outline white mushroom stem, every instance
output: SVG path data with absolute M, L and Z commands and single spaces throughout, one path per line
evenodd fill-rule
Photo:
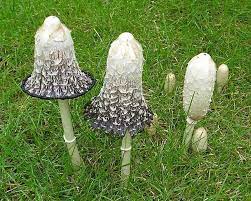
M 69 154 L 71 158 L 72 163 L 75 169 L 76 168 L 77 168 L 83 164 L 83 162 L 80 156 L 77 146 L 76 142 L 76 138 L 74 135 L 73 128 L 71 120 L 70 110 L 69 105 L 69 100 L 60 100 L 59 98 L 58 102 L 59 104 L 61 117 L 64 130 L 64 139 L 68 149 Z
M 121 152 L 122 154 L 122 159 L 121 176 L 122 184 L 125 188 L 127 185 L 129 180 L 130 172 L 131 154 L 131 147 L 132 149 L 131 143 L 132 139 L 130 134 L 131 133 L 127 132 L 126 133 L 122 140 Z
M 187 121 L 186 126 L 186 127 L 183 138 L 183 145 L 184 143 L 186 147 L 189 147 L 193 134 L 194 128 L 197 122 L 198 121 L 195 121 L 192 119 L 188 117 L 187 116 L 186 123 Z
M 217 77 L 216 81 L 217 83 L 217 91 L 220 93 L 225 85 L 227 84 L 228 80 L 229 73 L 229 69 L 227 65 L 225 64 L 221 64 L 223 65 L 220 65 L 217 71 Z
M 192 147 L 193 151 L 197 152 L 201 152 L 206 151 L 207 147 L 207 134 L 206 130 L 202 127 L 201 127 L 197 129 L 196 129 L 193 136 L 192 141 Z
M 172 73 L 168 73 L 170 74 L 167 74 L 165 82 L 164 89 L 167 93 L 170 93 L 174 90 L 176 81 L 175 75 Z

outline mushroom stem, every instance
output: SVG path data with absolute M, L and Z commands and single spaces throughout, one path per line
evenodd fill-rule
M 191 139 L 192 139 L 192 137 L 195 125 L 198 122 L 196 121 L 195 121 L 192 119 L 188 117 L 187 116 L 186 123 L 187 121 L 186 126 L 186 127 L 183 138 L 183 143 L 186 147 L 186 149 L 189 147 Z
M 72 163 L 74 168 L 79 168 L 83 163 L 78 150 L 76 142 L 76 138 L 74 135 L 73 128 L 71 120 L 71 117 L 69 104 L 69 100 L 60 100 L 59 98 L 58 102 L 59 104 L 61 117 L 64 130 L 64 139 L 67 146 L 68 151 L 71 158 Z
M 121 153 L 122 151 L 122 160 L 121 175 L 122 185 L 125 187 L 127 187 L 128 182 L 130 174 L 130 170 L 131 154 L 131 147 L 132 149 L 131 143 L 132 139 L 130 133 L 127 131 L 125 135 L 122 140 Z

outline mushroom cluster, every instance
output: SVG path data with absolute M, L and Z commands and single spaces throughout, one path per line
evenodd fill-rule
M 122 167 L 121 172 L 122 180 L 127 183 L 130 172 L 131 148 L 132 136 L 134 136 L 148 126 L 153 125 L 157 123 L 157 114 L 155 117 L 148 107 L 143 94 L 142 83 L 142 74 L 144 61 L 142 48 L 140 44 L 131 33 L 126 32 L 121 34 L 111 45 L 108 54 L 106 70 L 103 86 L 98 96 L 94 97 L 91 102 L 85 109 L 85 114 L 92 124 L 92 128 L 104 130 L 107 133 L 123 137 L 121 149 L 122 153 Z M 74 166 L 80 166 L 82 162 L 76 143 L 76 138 L 74 135 L 71 119 L 69 103 L 68 99 L 76 98 L 86 93 L 94 85 L 95 81 L 88 73 L 81 71 L 75 55 L 74 46 L 70 31 L 56 16 L 50 16 L 45 19 L 43 24 L 38 30 L 35 36 L 34 67 L 32 74 L 25 79 L 21 85 L 22 90 L 31 96 L 43 99 L 58 99 L 62 122 L 64 130 L 64 138 Z M 187 147 L 193 141 L 192 148 L 196 151 L 205 151 L 207 148 L 207 131 L 203 128 L 198 128 L 193 136 L 193 131 L 196 123 L 206 115 L 208 111 L 213 93 L 216 77 L 216 66 L 210 55 L 206 53 L 201 53 L 190 60 L 187 67 L 185 77 L 183 93 L 183 106 L 187 116 L 187 123 L 184 135 L 183 142 Z M 217 77 L 218 90 L 221 91 L 226 84 L 228 80 L 229 71 L 227 65 L 221 65 L 218 70 Z M 164 89 L 169 94 L 174 90 L 176 79 L 174 74 L 170 73 L 166 76 Z M 152 133 L 156 132 L 151 129 Z

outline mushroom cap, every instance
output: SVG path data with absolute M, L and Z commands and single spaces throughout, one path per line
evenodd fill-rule
M 38 46 L 43 47 L 41 46 L 48 47 L 58 45 L 57 42 L 64 42 L 67 44 L 71 45 L 72 42 L 73 44 L 71 37 L 70 30 L 63 24 L 61 22 L 56 16 L 48 16 L 44 21 L 42 25 L 38 30 L 35 36 L 35 40 L 36 46 Z M 56 45 L 55 43 L 56 41 Z
M 80 70 L 75 54 L 73 42 L 71 37 L 70 30 L 64 25 L 60 21 L 56 16 L 49 16 L 44 21 L 43 25 L 38 30 L 35 37 L 35 54 L 34 69 L 31 75 L 24 79 L 21 86 L 22 90 L 31 96 L 43 99 L 66 99 L 75 98 L 84 94 L 91 89 L 95 82 L 95 80 L 88 74 Z
M 47 30 L 52 32 L 57 30 L 60 26 L 61 25 L 61 21 L 55 16 L 50 16 L 48 17 L 44 20 L 44 21 L 43 25 L 46 30 L 47 28 Z
M 228 73 L 229 71 L 229 69 L 227 65 L 225 64 L 221 64 L 218 69 L 219 70 L 224 73 Z
M 149 125 L 153 118 L 153 114 L 147 106 L 146 102 L 143 95 L 142 86 L 143 52 L 141 46 L 131 33 L 125 32 L 120 35 L 111 45 L 108 56 L 107 63 L 106 73 L 103 86 L 98 96 L 94 98 L 91 104 L 86 108 L 85 113 L 88 118 L 92 120 L 92 127 L 103 130 L 107 133 L 122 136 L 128 131 L 131 135 L 135 135 Z
M 185 77 L 183 93 L 183 106 L 185 111 L 191 119 L 196 121 L 204 117 L 208 111 L 211 100 L 213 94 L 215 81 L 216 77 L 216 66 L 210 55 L 206 53 L 201 53 L 190 60 L 187 67 Z
M 135 40 L 134 36 L 130 33 L 129 32 L 125 32 L 121 34 L 120 34 L 118 38 L 119 39 L 121 40 L 119 41 L 126 41 Z
M 164 88 L 166 92 L 167 91 L 169 93 L 171 93 L 175 87 L 176 78 L 174 74 L 172 73 L 168 73 L 166 77 Z
M 221 64 L 218 69 L 217 72 L 217 77 L 216 82 L 217 80 L 217 85 L 222 87 L 223 86 L 227 83 L 229 74 L 229 69 L 227 65 L 225 64 Z
M 192 148 L 195 152 L 206 151 L 207 147 L 207 132 L 203 127 L 199 127 L 201 128 L 196 129 L 193 135 L 192 142 Z
M 107 61 L 107 73 L 110 74 L 116 74 L 114 73 L 123 74 L 129 74 L 133 72 L 141 73 L 144 59 L 143 56 L 143 51 L 141 46 L 131 33 L 126 32 L 121 34 L 120 34 L 118 38 L 112 43 L 110 48 L 109 51 Z

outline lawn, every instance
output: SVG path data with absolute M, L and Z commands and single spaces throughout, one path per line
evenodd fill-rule
M 98 0 L 88 1 L 41 1 L 19 1 L 3 0 L 0 4 L 0 154 L 0 200 L 184 200 L 251 200 L 251 114 L 250 27 L 250 1 L 149 1 Z M 109 46 L 120 34 L 126 31 L 131 32 L 142 45 L 145 59 L 143 77 L 144 93 L 150 107 L 160 118 L 155 136 L 143 131 L 133 139 L 132 162 L 132 171 L 129 185 L 127 190 L 120 188 L 121 139 L 93 131 L 83 115 L 83 108 L 99 91 L 102 86 Z M 95 87 L 85 95 L 70 102 L 75 133 L 78 139 L 79 148 L 86 166 L 75 173 L 73 169 L 63 140 L 63 131 L 57 101 L 42 100 L 30 97 L 23 93 L 20 88 L 20 82 L 33 71 L 34 34 L 48 15 L 56 15 L 71 29 L 78 61 L 82 69 L 91 73 L 97 80 Z M 191 153 L 184 154 L 181 143 L 185 125 L 185 116 L 182 105 L 182 91 L 185 72 L 188 61 L 201 52 L 208 52 L 217 64 L 226 63 L 230 69 L 230 78 L 228 86 L 222 94 L 214 93 L 210 113 L 197 125 L 206 127 L 209 135 L 209 146 L 207 152 L 199 154 Z M 173 72 L 177 78 L 177 86 L 174 94 L 168 95 L 163 92 L 164 79 L 168 72 Z

